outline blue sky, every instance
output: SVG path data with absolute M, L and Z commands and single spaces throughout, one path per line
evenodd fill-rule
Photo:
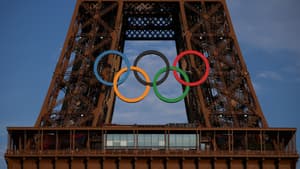
M 58 0 L 46 0 L 42 1 L 34 0 L 26 1 L 22 0 L 4 1 L 0 2 L 0 14 L 1 24 L 0 29 L 1 37 L 0 42 L 1 58 L 0 75 L 1 79 L 0 88 L 0 103 L 1 107 L 0 114 L 0 156 L 4 154 L 6 143 L 6 126 L 33 126 L 39 112 L 45 96 L 57 61 L 64 42 L 75 4 L 75 0 L 64 1 Z M 299 33 L 300 27 L 299 13 L 300 1 L 296 0 L 270 0 L 266 1 L 256 0 L 247 1 L 227 0 L 236 34 L 261 106 L 268 122 L 270 127 L 291 127 L 300 128 L 300 112 L 298 107 L 300 92 L 300 37 Z M 142 103 L 132 104 L 127 104 L 117 100 L 113 123 L 150 123 L 183 122 L 187 120 L 183 112 L 183 103 L 173 104 L 165 104 L 153 96 L 153 90 L 150 94 Z M 154 41 L 151 47 L 159 50 L 168 56 L 170 63 L 175 55 L 175 49 L 172 49 L 172 42 L 167 42 L 168 51 Z M 127 43 L 125 51 L 129 56 L 135 56 L 141 51 L 137 51 L 137 44 Z M 176 82 L 169 78 L 165 85 L 160 86 L 159 90 L 168 96 L 167 86 L 172 86 L 176 91 Z M 124 84 L 123 94 L 127 96 L 137 96 L 124 91 L 138 83 L 129 80 L 128 84 Z M 163 110 L 169 113 L 161 114 L 155 115 L 156 110 Z M 4 160 L 0 159 L 0 168 L 5 168 Z M 160 61 L 152 65 L 163 66 L 162 62 Z M 141 107 L 145 108 L 149 111 L 139 111 Z M 141 62 L 140 64 L 149 70 L 146 66 Z M 136 88 L 143 90 L 141 86 Z M 299 131 L 297 137 L 299 142 Z
M 112 123 L 131 124 L 151 124 L 180 123 L 187 122 L 187 118 L 185 112 L 184 101 L 177 103 L 172 104 L 161 101 L 156 97 L 152 87 L 149 93 L 146 98 L 139 102 L 133 104 L 124 102 L 117 98 L 115 108 L 113 119 Z M 161 51 L 168 59 L 171 65 L 177 54 L 176 53 L 175 41 L 163 41 L 165 42 L 157 41 L 127 41 L 124 48 L 124 54 L 129 57 L 130 62 L 133 63 L 135 58 L 142 52 L 149 49 L 154 50 Z M 158 86 L 158 89 L 161 95 L 168 98 L 176 98 L 182 94 L 182 88 L 180 84 L 176 81 L 174 77 L 171 73 L 165 82 Z M 138 66 L 144 69 L 149 75 L 150 79 L 152 79 L 157 71 L 165 66 L 164 62 L 156 55 L 147 55 L 138 62 Z M 128 80 L 126 80 L 123 84 L 119 86 L 119 89 L 123 95 L 130 98 L 137 97 L 144 91 L 145 87 L 138 82 L 132 73 L 131 73 Z M 163 75 L 161 75 L 159 79 L 161 79 Z

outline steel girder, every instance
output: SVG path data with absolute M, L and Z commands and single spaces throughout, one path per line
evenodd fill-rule
M 263 115 L 256 96 L 234 32 L 224 0 L 214 1 L 168 1 L 164 2 L 148 1 L 86 1 L 82 0 L 77 2 L 76 7 L 65 43 L 37 122 L 35 126 L 46 126 L 50 127 L 63 126 L 98 126 L 105 123 L 110 123 L 112 119 L 115 96 L 112 88 L 98 83 L 93 73 L 92 69 L 95 58 L 102 52 L 109 49 L 123 50 L 124 40 L 175 40 L 178 52 L 190 49 L 201 51 L 208 58 L 211 68 L 209 77 L 205 84 L 192 88 L 185 100 L 187 114 L 189 123 L 199 123 L 205 127 L 267 127 L 267 123 Z M 120 68 L 121 60 L 119 56 L 109 56 L 102 60 L 98 67 L 99 74 L 106 80 L 111 81 L 114 75 Z M 205 69 L 202 61 L 192 55 L 180 61 L 181 68 L 190 73 L 189 77 L 194 81 L 201 77 Z

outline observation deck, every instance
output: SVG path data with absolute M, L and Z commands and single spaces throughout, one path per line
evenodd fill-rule
M 232 168 L 236 167 L 240 168 L 253 166 L 256 169 L 266 166 L 270 168 L 295 168 L 293 160 L 297 161 L 298 157 L 296 150 L 296 128 L 202 128 L 196 124 L 177 124 L 155 125 L 115 125 L 111 124 L 95 128 L 50 128 L 16 127 L 8 128 L 9 138 L 8 148 L 5 157 L 9 160 L 15 160 L 10 164 L 19 165 L 15 168 L 29 167 L 36 168 L 51 168 L 67 166 L 71 166 L 84 169 L 88 166 L 94 166 L 98 168 L 145 168 L 158 166 L 165 167 L 173 166 L 178 169 L 184 166 L 189 166 L 196 169 L 200 166 L 207 166 L 211 168 L 227 167 Z

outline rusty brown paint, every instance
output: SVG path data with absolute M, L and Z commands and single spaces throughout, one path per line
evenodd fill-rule
M 61 54 L 41 110 L 34 127 L 30 128 L 8 128 L 9 138 L 7 151 L 5 156 L 9 169 L 36 169 L 40 168 L 51 169 L 67 168 L 78 169 L 98 168 L 121 169 L 184 168 L 194 169 L 205 168 L 230 168 L 234 169 L 243 168 L 280 168 L 295 169 L 298 156 L 296 149 L 296 129 L 290 128 L 269 128 L 258 101 L 235 34 L 225 0 L 147 0 L 78 0 L 75 9 Z M 202 86 L 194 87 L 185 99 L 186 113 L 188 120 L 188 124 L 148 125 L 111 125 L 115 100 L 115 95 L 112 88 L 100 84 L 93 75 L 92 66 L 96 57 L 105 50 L 123 50 L 126 39 L 135 40 L 175 40 L 177 51 L 192 50 L 200 51 L 206 55 L 212 68 L 208 79 Z M 113 132 L 132 134 L 156 132 L 162 134 L 167 139 L 171 133 L 193 133 L 197 138 L 197 143 L 195 149 L 184 149 L 176 150 L 167 148 L 161 149 L 125 149 L 105 150 L 105 134 Z M 116 71 L 120 70 L 121 62 L 120 57 L 110 56 L 101 62 L 98 68 L 103 78 L 111 81 Z M 204 64 L 196 58 L 192 56 L 180 63 L 182 69 L 194 72 L 192 79 L 196 79 L 203 74 Z M 130 22 L 128 18 L 134 19 L 142 17 L 147 21 L 154 22 L 155 16 L 159 16 L 167 20 L 169 24 L 158 24 L 146 27 Z M 85 137 L 84 143 L 78 141 L 77 137 Z M 202 144 L 206 145 L 203 149 Z

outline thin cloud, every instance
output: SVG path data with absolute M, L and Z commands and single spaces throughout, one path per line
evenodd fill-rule
M 149 93 L 143 101 L 136 103 L 128 103 L 124 102 L 117 98 L 114 112 L 113 123 L 138 124 L 160 124 L 182 122 L 186 122 L 186 117 L 184 103 L 183 101 L 174 104 L 166 103 L 158 99 L 155 95 L 152 88 Z M 125 46 L 124 53 L 128 56 L 130 61 L 133 62 L 137 55 L 145 50 L 157 50 L 164 54 L 168 59 L 171 65 L 173 60 L 176 56 L 176 49 L 174 41 L 126 41 Z M 172 98 L 177 97 L 182 94 L 182 90 L 181 86 L 173 77 L 172 73 L 170 72 L 169 76 L 165 82 L 158 87 L 159 91 L 163 96 Z M 133 96 L 135 97 L 143 92 L 145 86 L 141 85 L 135 78 L 132 72 L 131 74 L 124 84 L 119 86 L 120 91 L 123 95 L 128 97 Z M 150 77 L 152 82 L 155 73 L 161 68 L 165 66 L 164 62 L 160 59 L 156 59 L 157 56 L 148 56 L 140 60 L 138 66 L 145 70 Z M 160 78 L 163 76 L 161 74 Z
M 239 38 L 243 42 L 249 44 L 255 47 L 260 48 L 268 49 L 269 51 L 290 50 L 300 53 L 300 49 L 299 47 L 300 41 L 300 37 L 298 33 L 297 33 L 300 28 L 300 21 L 298 17 L 300 13 L 298 9 L 300 2 L 298 1 L 288 0 L 284 1 L 280 0 L 264 1 L 257 0 L 249 1 L 243 1 L 243 3 L 236 1 L 229 0 L 228 3 L 232 18 L 234 27 Z
M 170 107 L 171 104 L 167 105 L 169 106 L 163 105 L 165 106 L 157 105 L 153 105 L 151 106 L 156 108 L 149 109 L 149 106 L 147 110 L 147 108 L 142 109 L 140 108 L 137 110 L 126 111 L 122 110 L 122 112 L 118 112 L 118 116 L 115 111 L 115 116 L 113 119 L 113 123 L 124 124 L 159 124 L 174 123 L 179 122 L 181 123 L 186 122 L 186 116 L 185 112 L 180 111 L 177 109 Z
M 297 74 L 300 78 L 300 70 L 299 72 L 300 68 L 300 59 L 296 61 L 295 64 L 290 65 L 282 68 L 281 70 L 286 73 L 293 74 Z
M 254 81 L 252 81 L 252 84 L 256 92 L 257 93 L 261 92 L 263 88 L 262 87 L 258 82 Z
M 264 71 L 259 73 L 258 72 L 257 77 L 260 78 L 272 80 L 279 81 L 283 79 L 281 75 L 279 73 L 272 71 Z

